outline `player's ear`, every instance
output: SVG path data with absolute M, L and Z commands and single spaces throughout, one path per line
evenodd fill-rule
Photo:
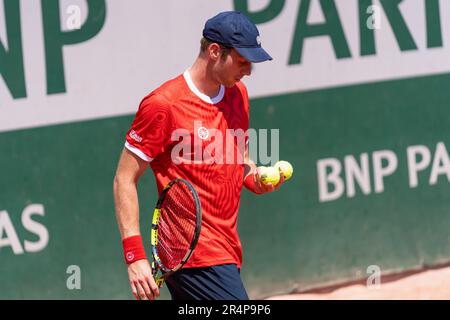
M 221 50 L 220 45 L 216 43 L 213 43 L 209 45 L 208 50 L 209 55 L 211 59 L 211 60 L 216 61 L 220 58 L 221 54 Z

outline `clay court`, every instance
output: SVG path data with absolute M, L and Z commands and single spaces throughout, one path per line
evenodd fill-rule
M 270 297 L 269 300 L 446 300 L 450 299 L 450 267 L 437 269 L 429 270 L 401 277 L 401 278 L 383 283 L 383 278 L 378 288 L 369 288 L 365 285 L 361 284 L 354 284 L 337 288 L 325 293 L 309 293 L 282 295 Z

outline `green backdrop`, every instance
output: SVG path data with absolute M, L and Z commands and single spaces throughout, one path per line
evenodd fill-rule
M 441 175 L 436 186 L 427 184 L 431 169 L 423 170 L 419 175 L 419 187 L 409 188 L 406 161 L 406 147 L 421 144 L 427 146 L 433 156 L 437 141 L 450 145 L 449 91 L 450 75 L 443 75 L 294 94 L 252 100 L 251 123 L 252 128 L 280 128 L 280 158 L 288 160 L 294 165 L 294 177 L 274 194 L 256 196 L 243 190 L 239 222 L 239 230 L 244 248 L 243 277 L 252 298 L 260 298 L 273 294 L 305 289 L 326 283 L 367 277 L 366 270 L 369 265 L 378 265 L 382 271 L 402 270 L 449 261 L 450 199 L 450 186 L 446 175 Z M 45 208 L 45 215 L 32 217 L 47 228 L 49 235 L 48 247 L 39 252 L 15 255 L 10 246 L 0 247 L 0 298 L 130 298 L 126 269 L 123 262 L 121 243 L 115 219 L 112 192 L 112 181 L 124 138 L 133 116 L 108 119 L 2 133 L 0 137 L 0 209 L 7 211 L 20 241 L 37 241 L 36 235 L 26 230 L 21 221 L 22 210 L 31 203 L 42 203 Z M 385 178 L 384 193 L 364 195 L 358 188 L 354 198 L 344 196 L 334 201 L 319 203 L 316 164 L 319 159 L 333 157 L 341 160 L 348 154 L 370 153 L 382 149 L 390 149 L 398 155 L 399 166 L 394 174 Z M 141 180 L 140 187 L 142 233 L 146 234 L 156 194 L 153 176 L 149 170 Z M 65 272 L 70 265 L 78 265 L 81 270 L 81 290 L 67 290 L 66 282 L 70 275 Z M 3 240 L 8 235 L 3 231 Z

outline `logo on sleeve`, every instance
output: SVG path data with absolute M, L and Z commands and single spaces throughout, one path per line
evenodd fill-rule
M 138 142 L 141 142 L 142 141 L 142 137 L 141 137 L 133 130 L 131 130 L 129 134 L 130 137 L 134 140 Z

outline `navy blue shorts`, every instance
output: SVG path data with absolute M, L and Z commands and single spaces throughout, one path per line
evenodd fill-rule
M 182 269 L 176 272 L 165 280 L 173 300 L 249 300 L 248 296 L 242 282 L 240 275 L 240 271 L 235 264 L 225 264 L 216 266 L 201 268 L 192 268 Z

